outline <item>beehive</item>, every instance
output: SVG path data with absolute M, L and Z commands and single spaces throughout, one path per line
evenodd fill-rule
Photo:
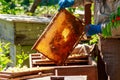
M 37 49 L 36 50 L 44 55 L 55 62 L 55 63 L 60 65 L 60 64 L 64 63 L 64 62 L 68 56 L 72 51 L 79 40 L 83 32 L 84 26 L 83 28 L 82 21 L 77 18 L 67 11 L 67 10 L 64 9 L 62 10 L 55 15 L 47 27 L 44 31 L 43 33 L 38 39 L 35 44 L 34 43 L 33 49 Z

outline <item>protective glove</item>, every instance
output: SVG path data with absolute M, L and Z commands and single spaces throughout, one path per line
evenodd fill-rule
M 58 3 L 60 7 L 59 7 L 58 11 L 65 8 L 70 7 L 74 4 L 74 0 L 59 0 L 59 3 Z
M 85 27 L 86 35 L 89 36 L 100 33 L 102 33 L 102 31 L 101 24 L 98 25 L 94 25 L 90 24 Z

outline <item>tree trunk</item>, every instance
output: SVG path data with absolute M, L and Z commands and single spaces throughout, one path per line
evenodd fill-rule
M 42 0 L 34 0 L 34 2 L 30 10 L 31 13 L 34 13 L 37 7 L 41 1 Z

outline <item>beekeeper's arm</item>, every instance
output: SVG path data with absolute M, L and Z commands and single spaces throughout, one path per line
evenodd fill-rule
M 59 6 L 59 10 L 69 7 L 83 5 L 88 4 L 92 2 L 91 0 L 60 0 L 58 4 L 59 4 L 60 8 Z M 92 24 L 86 26 L 87 35 L 91 35 L 89 36 L 103 32 L 101 30 L 101 24 L 97 25 L 90 25 Z
M 97 14 L 95 18 L 99 18 L 99 19 L 95 19 L 95 22 L 96 24 L 94 24 L 94 25 L 90 24 L 85 27 L 85 29 L 87 33 L 87 35 L 91 36 L 91 35 L 98 34 L 98 33 L 101 33 L 104 34 L 104 31 L 106 33 L 106 32 L 111 32 L 111 28 L 112 28 L 112 33 L 114 29 L 114 32 L 117 32 L 116 35 L 119 35 L 117 33 L 120 33 L 118 29 L 118 27 L 117 30 L 114 28 L 111 27 L 111 28 L 109 28 L 109 26 L 106 26 L 110 21 L 108 21 L 110 16 L 110 15 L 112 12 L 109 11 L 107 10 L 112 9 L 113 10 L 113 6 L 110 5 L 110 3 L 107 4 L 106 2 L 107 5 L 108 5 L 108 8 L 103 6 L 103 5 L 99 5 L 98 3 L 96 6 L 98 6 L 99 8 L 96 8 L 97 11 L 96 11 L 96 13 Z M 85 4 L 88 4 L 91 3 L 91 1 L 93 1 L 97 3 L 97 2 L 99 3 L 98 0 L 61 0 L 59 1 L 59 6 L 61 7 L 59 8 L 60 11 L 62 9 L 67 7 L 71 7 L 76 5 L 85 5 Z M 101 16 L 99 17 L 99 15 L 102 15 L 102 13 L 100 13 L 102 9 L 100 9 L 102 6 L 105 8 L 103 9 L 104 11 L 103 12 L 105 12 L 108 11 L 107 14 L 109 14 L 107 19 L 106 16 L 104 16 L 103 17 Z M 118 0 L 117 3 L 115 5 L 118 5 L 116 7 L 114 7 L 115 8 L 114 11 L 116 11 L 118 7 L 120 7 L 120 1 Z M 118 14 L 120 14 L 120 10 L 118 11 Z M 117 17 L 115 18 L 120 18 L 120 16 Z M 118 20 L 119 23 L 120 19 Z M 103 2 L 100 0 L 100 2 Z M 103 13 L 103 15 L 106 13 Z M 114 20 L 117 21 L 117 19 Z M 107 20 L 108 22 L 105 21 Z M 111 35 L 113 36 L 114 34 Z M 108 0 L 109 3 L 109 0 Z M 106 19 L 106 20 L 103 19 Z M 117 27 L 116 25 L 115 26 Z M 120 29 L 120 27 L 119 28 Z M 108 28 L 106 29 L 106 28 Z M 115 2 L 114 2 L 115 3 Z M 120 9 L 120 8 L 119 8 Z M 114 23 L 113 23 L 114 24 Z M 110 29 L 110 30 L 109 29 Z
M 62 8 L 73 7 L 71 6 L 76 7 L 82 5 L 88 4 L 92 2 L 91 0 L 59 0 L 59 3 L 58 3 L 60 7 L 59 6 L 59 10 L 64 9 Z

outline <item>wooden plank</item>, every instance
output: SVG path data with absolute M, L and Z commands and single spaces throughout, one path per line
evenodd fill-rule
M 39 72 L 50 71 L 54 69 L 52 68 L 48 67 L 50 68 L 31 68 L 27 71 L 15 72 L 8 72 L 6 71 L 0 72 L 0 77 L 5 78 L 9 78 L 7 79 L 13 78 L 25 76 L 38 74 Z
M 40 78 L 28 79 L 29 80 L 87 80 L 87 77 L 85 76 L 49 76 L 47 77 Z
M 18 77 L 17 78 L 13 78 L 10 80 L 25 80 L 28 79 L 26 80 L 31 79 L 35 78 L 33 79 L 37 78 L 41 79 L 39 78 L 47 76 L 52 76 L 54 74 L 52 73 L 45 73 L 47 74 L 42 74 L 30 75 Z
M 31 67 L 40 66 L 55 66 L 56 65 L 55 62 L 54 62 L 51 60 L 47 58 L 43 55 L 40 53 L 33 53 L 29 55 L 30 57 L 30 63 Z M 72 56 L 72 55 L 68 57 L 68 60 L 67 58 L 63 65 L 79 65 L 77 64 L 82 65 L 87 65 L 89 62 L 88 55 L 85 55 L 74 54 L 72 54 L 76 56 Z
M 44 30 L 44 28 L 45 28 L 47 24 L 45 23 L 35 23 L 37 24 L 33 23 L 26 23 L 16 22 L 18 23 L 14 23 L 15 32 L 14 36 L 15 34 L 15 44 L 28 45 L 33 45 L 38 37 L 39 37 Z
M 88 78 L 87 80 L 99 80 L 98 79 L 97 66 L 91 65 L 83 65 L 81 66 L 66 66 L 60 67 L 56 67 L 57 73 L 58 71 L 58 76 L 68 76 L 81 75 L 87 75 L 87 79 Z

